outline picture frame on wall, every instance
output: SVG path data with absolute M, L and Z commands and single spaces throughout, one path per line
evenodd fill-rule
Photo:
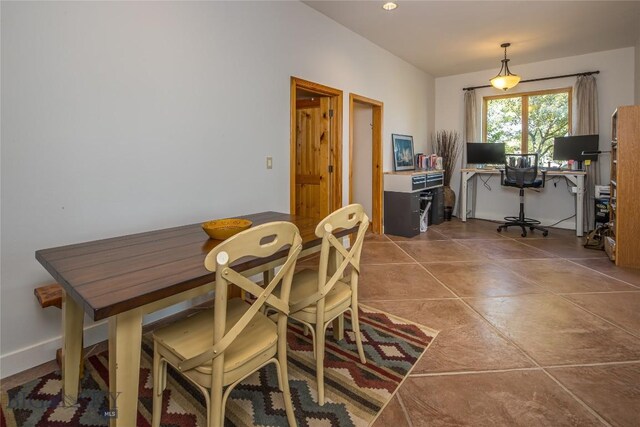
M 415 168 L 413 137 L 408 135 L 392 134 L 392 141 L 394 165 L 394 170 L 399 171 L 414 170 Z

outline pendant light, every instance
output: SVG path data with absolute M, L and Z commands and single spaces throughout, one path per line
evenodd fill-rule
M 388 1 L 390 2 L 386 2 L 382 7 L 383 9 L 387 11 L 391 11 L 397 8 L 397 3 L 396 3 L 392 1 Z
M 504 43 L 500 46 L 504 49 L 504 57 L 501 68 L 499 72 L 495 77 L 490 80 L 491 85 L 496 88 L 505 90 L 505 91 L 514 87 L 520 82 L 521 78 L 520 76 L 511 73 L 508 66 L 509 59 L 507 59 L 507 49 L 510 45 L 510 43 Z

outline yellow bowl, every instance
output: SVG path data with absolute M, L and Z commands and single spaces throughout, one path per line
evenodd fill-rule
M 245 219 L 231 218 L 226 219 L 221 219 L 208 221 L 202 224 L 202 228 L 209 236 L 211 238 L 219 240 L 225 240 L 238 233 L 251 227 L 252 223 L 253 222 Z

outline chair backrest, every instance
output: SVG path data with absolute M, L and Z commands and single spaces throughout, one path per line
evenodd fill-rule
M 369 219 L 361 204 L 351 204 L 335 211 L 322 220 L 315 229 L 316 236 L 322 238 L 318 277 L 318 288 L 316 293 L 308 296 L 291 307 L 291 312 L 295 312 L 310 305 L 321 301 L 324 297 L 343 276 L 345 270 L 350 264 L 352 268 L 350 284 L 352 288 L 356 288 L 360 269 L 360 257 L 366 232 L 369 225 Z M 357 228 L 354 240 L 353 238 L 349 249 L 345 248 L 341 240 L 333 234 L 339 230 Z M 338 255 L 343 256 L 340 262 Z
M 205 268 L 216 273 L 213 339 L 213 346 L 206 351 L 181 363 L 178 367 L 183 371 L 197 367 L 220 356 L 224 351 L 251 321 L 265 303 L 278 310 L 284 318 L 289 312 L 289 296 L 296 260 L 302 248 L 302 241 L 298 229 L 293 223 L 281 221 L 260 225 L 242 232 L 222 242 L 211 251 L 205 259 Z M 268 258 L 282 250 L 289 245 L 287 257 L 282 267 L 270 282 L 262 287 L 233 269 L 232 264 L 241 258 L 249 257 Z M 226 319 L 227 303 L 227 287 L 232 283 L 238 286 L 256 297 L 247 312 L 227 331 Z M 273 290 L 282 281 L 279 296 L 274 295 Z
M 505 157 L 505 172 L 506 184 L 521 187 L 533 185 L 538 175 L 538 153 L 533 153 L 531 154 L 507 154 Z

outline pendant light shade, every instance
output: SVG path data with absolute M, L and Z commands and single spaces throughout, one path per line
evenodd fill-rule
M 510 43 L 504 43 L 500 46 L 504 48 L 504 57 L 501 68 L 499 72 L 495 77 L 490 80 L 491 85 L 495 88 L 505 90 L 505 91 L 514 87 L 521 81 L 521 77 L 517 75 L 510 72 L 508 65 L 509 59 L 507 59 L 507 49 L 510 45 Z

